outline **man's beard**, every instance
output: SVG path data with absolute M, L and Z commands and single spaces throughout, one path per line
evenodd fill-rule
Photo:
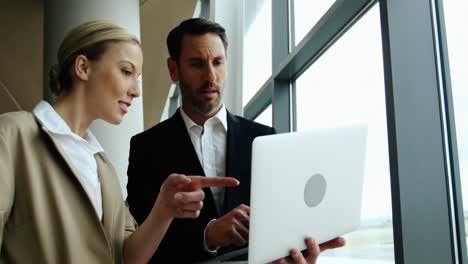
M 208 102 L 204 100 L 197 96 L 199 92 L 205 90 L 209 88 L 209 83 L 205 83 L 202 87 L 198 88 L 195 95 L 191 93 L 191 89 L 184 88 L 189 86 L 180 81 L 179 84 L 184 102 L 187 102 L 193 106 L 195 110 L 201 114 L 205 115 L 209 114 L 220 105 L 221 101 L 221 87 L 217 87 L 218 92 L 218 96 L 212 101 Z

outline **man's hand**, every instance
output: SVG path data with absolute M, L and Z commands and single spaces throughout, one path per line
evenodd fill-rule
M 242 204 L 228 213 L 212 222 L 208 224 L 206 232 L 206 242 L 208 247 L 211 248 L 233 245 L 239 246 L 243 245 L 248 241 L 249 231 L 250 208 L 246 205 Z
M 179 174 L 170 174 L 168 177 L 160 188 L 160 193 L 155 204 L 161 206 L 162 210 L 162 213 L 169 217 L 176 218 L 197 218 L 203 205 L 203 200 L 205 195 L 202 189 L 206 187 L 221 186 L 227 187 L 240 185 L 236 179 L 229 177 L 214 177 L 192 176 L 187 176 Z
M 318 245 L 314 239 L 310 238 L 306 238 L 305 242 L 307 246 L 307 249 L 301 253 L 298 249 L 292 249 L 290 252 L 290 256 L 285 258 L 280 259 L 273 262 L 273 264 L 315 264 L 320 253 L 326 250 L 345 246 L 345 239 L 339 237 L 319 245 Z

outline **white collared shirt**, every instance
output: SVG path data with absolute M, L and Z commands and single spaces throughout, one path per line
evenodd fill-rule
M 205 122 L 203 127 L 198 125 L 180 108 L 180 112 L 185 124 L 193 145 L 206 176 L 208 177 L 225 176 L 226 172 L 226 160 L 227 138 L 227 114 L 224 104 L 219 111 L 212 117 Z M 211 187 L 211 188 L 218 211 L 222 212 L 224 201 L 224 196 L 225 188 L 221 187 Z
M 86 192 L 93 205 L 100 220 L 102 220 L 103 213 L 101 187 L 97 169 L 97 164 L 94 156 L 96 153 L 103 152 L 103 149 L 92 133 L 88 130 L 83 137 L 73 133 L 68 125 L 49 103 L 42 101 L 33 110 L 34 115 L 40 120 L 45 127 L 51 134 L 54 139 L 58 141 L 65 154 L 76 170 Z

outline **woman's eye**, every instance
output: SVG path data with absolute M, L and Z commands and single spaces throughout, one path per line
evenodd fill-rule
M 121 70 L 124 75 L 129 76 L 132 74 L 131 71 L 130 71 L 126 69 L 123 69 Z

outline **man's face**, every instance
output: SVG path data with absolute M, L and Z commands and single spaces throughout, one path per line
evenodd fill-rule
M 173 81 L 179 81 L 181 89 L 184 111 L 200 114 L 206 117 L 211 117 L 220 109 L 223 92 L 223 87 L 226 74 L 226 52 L 222 40 L 217 34 L 211 33 L 207 33 L 202 35 L 185 35 L 182 40 L 180 57 L 178 63 L 170 58 L 168 62 L 171 77 Z

